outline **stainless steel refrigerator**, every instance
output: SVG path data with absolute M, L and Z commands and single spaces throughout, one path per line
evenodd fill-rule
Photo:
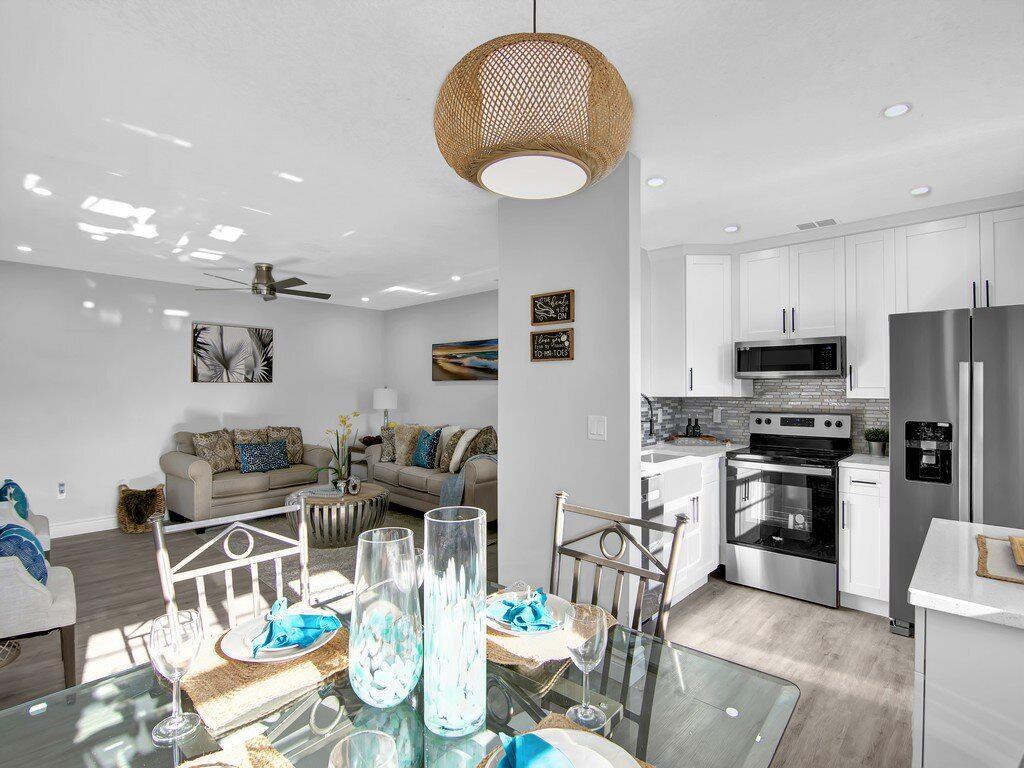
M 907 591 L 932 517 L 1024 528 L 1024 305 L 1018 306 L 890 315 L 890 326 L 890 614 L 892 631 L 912 635 L 914 612 L 907 600 Z

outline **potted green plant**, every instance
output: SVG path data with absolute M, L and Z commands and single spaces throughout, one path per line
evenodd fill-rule
M 357 411 L 351 414 L 339 416 L 338 429 L 325 429 L 325 435 L 329 440 L 327 447 L 333 453 L 333 465 L 328 468 L 330 475 L 334 476 L 332 483 L 338 490 L 343 490 L 350 474 L 351 448 L 350 438 L 353 433 L 353 423 L 361 414 Z M 356 431 L 353 441 L 358 437 L 358 431 Z
M 889 432 L 887 428 L 883 427 L 872 427 L 864 430 L 864 436 L 868 444 L 869 450 L 869 454 L 875 456 L 885 456 L 887 452 L 887 447 L 889 439 Z

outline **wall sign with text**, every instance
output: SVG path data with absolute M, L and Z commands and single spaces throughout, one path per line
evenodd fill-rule
M 531 361 L 574 360 L 574 330 L 570 328 L 556 330 L 531 332 Z
M 574 322 L 575 306 L 574 289 L 565 290 L 531 295 L 531 325 L 542 325 Z

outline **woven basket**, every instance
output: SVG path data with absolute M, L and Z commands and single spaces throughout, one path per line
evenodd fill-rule
M 118 524 L 121 531 L 128 534 L 139 534 L 151 531 L 151 524 L 147 521 L 154 515 L 164 516 L 166 510 L 164 485 L 160 484 L 153 489 L 160 491 L 155 501 L 142 517 L 143 522 L 137 523 L 130 519 L 126 505 L 126 492 L 134 491 L 122 483 L 119 487 L 119 497 L 117 509 Z
M 544 33 L 521 33 L 498 37 L 475 48 L 456 64 L 444 81 L 435 104 L 434 128 L 438 146 L 447 163 L 463 178 L 481 187 L 480 173 L 494 161 L 517 154 L 543 154 L 567 158 L 582 166 L 593 184 L 614 169 L 627 149 L 631 134 L 632 102 L 625 84 L 615 67 L 593 45 L 569 36 Z

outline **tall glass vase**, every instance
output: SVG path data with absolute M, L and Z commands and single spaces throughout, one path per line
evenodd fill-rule
M 445 507 L 432 510 L 425 515 L 424 600 L 425 604 L 424 721 L 430 731 L 443 736 L 460 736 L 475 732 L 484 724 L 485 716 L 486 680 L 486 641 L 484 624 L 486 605 L 486 512 L 475 507 Z
M 378 528 L 358 535 L 354 600 L 351 618 L 349 653 L 349 672 L 352 688 L 362 701 L 374 707 L 387 708 L 401 703 L 417 685 L 422 671 L 423 641 L 419 594 L 419 581 L 412 532 L 405 528 Z

